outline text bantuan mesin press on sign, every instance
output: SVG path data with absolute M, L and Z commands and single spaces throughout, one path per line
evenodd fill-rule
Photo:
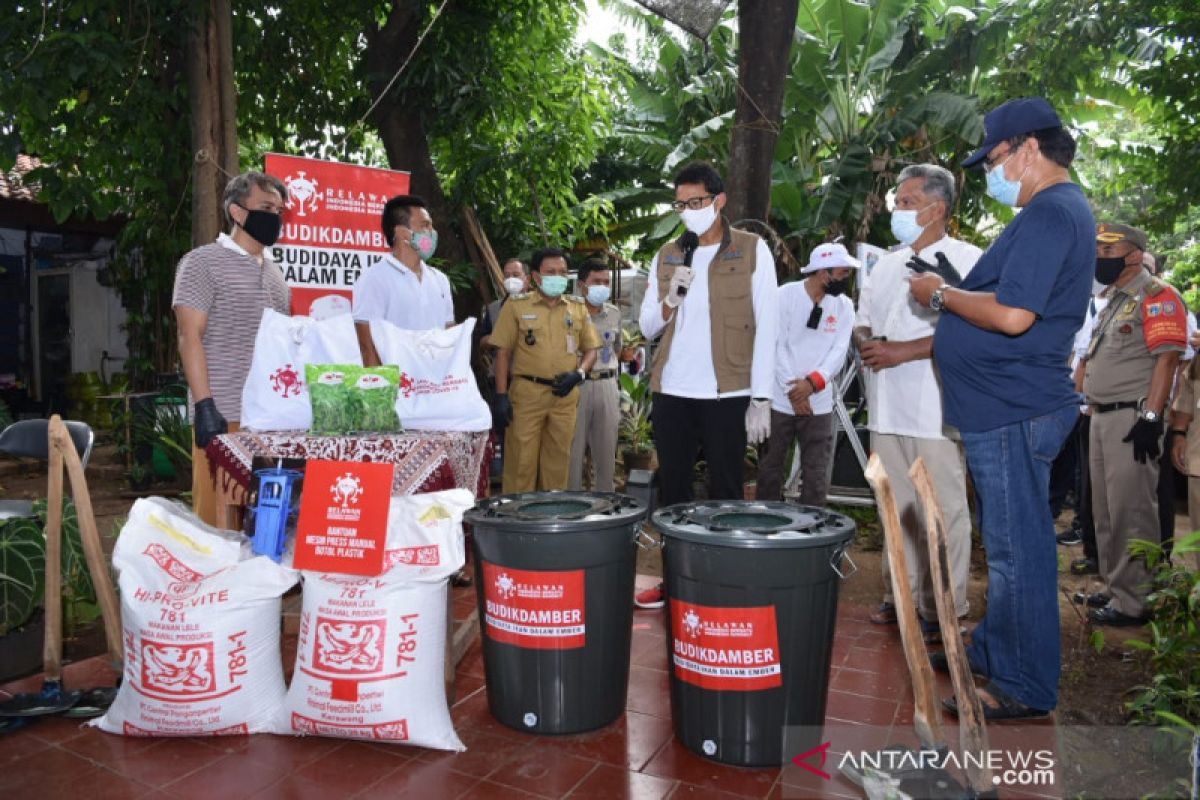
M 361 272 L 382 258 L 389 250 L 378 224 L 385 203 L 391 197 L 409 192 L 410 173 L 271 153 L 266 155 L 264 168 L 267 173 L 279 177 L 290 191 L 280 239 L 270 250 L 271 257 L 283 268 L 292 296 L 291 314 L 324 318 L 350 310 L 353 286 Z

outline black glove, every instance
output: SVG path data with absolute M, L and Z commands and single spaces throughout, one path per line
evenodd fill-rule
M 1144 465 L 1148 460 L 1157 461 L 1161 455 L 1161 443 L 1163 439 L 1163 422 L 1161 418 L 1152 422 L 1139 417 L 1122 441 L 1127 443 L 1132 442 L 1134 460 Z
M 552 394 L 557 397 L 565 397 L 571 392 L 573 388 L 584 380 L 584 375 L 577 371 L 559 373 L 554 379 L 554 384 L 552 388 Z
M 962 276 L 958 271 L 949 261 L 943 252 L 939 251 L 935 253 L 936 264 L 931 264 L 914 254 L 905 266 L 917 273 L 931 272 L 940 276 L 949 287 L 957 287 L 962 281 Z
M 513 418 L 513 408 L 507 393 L 499 393 L 495 395 L 493 407 L 493 427 L 498 430 L 504 430 L 511 422 Z
M 206 448 L 216 436 L 229 432 L 227 422 L 217 409 L 214 400 L 210 397 L 196 402 L 194 406 L 193 420 L 195 441 L 198 447 Z

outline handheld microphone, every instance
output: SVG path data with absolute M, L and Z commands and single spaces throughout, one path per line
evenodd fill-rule
M 684 252 L 684 262 L 683 266 L 690 268 L 695 251 L 699 244 L 698 235 L 690 230 L 687 230 L 680 236 L 679 243 Z M 680 287 L 679 292 L 681 296 L 686 295 L 687 291 L 687 287 Z

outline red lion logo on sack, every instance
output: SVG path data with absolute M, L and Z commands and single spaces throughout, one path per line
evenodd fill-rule
M 410 398 L 415 388 L 415 383 L 411 377 L 407 373 L 401 372 L 398 387 L 404 398 Z
M 285 399 L 290 395 L 299 396 L 304 382 L 290 363 L 271 374 L 270 379 L 273 390 Z

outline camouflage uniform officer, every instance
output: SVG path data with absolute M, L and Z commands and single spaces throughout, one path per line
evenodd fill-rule
M 513 424 L 507 433 L 503 493 L 567 488 L 569 461 L 580 392 L 575 391 L 593 365 L 600 342 L 582 300 L 564 295 L 567 283 L 568 265 L 564 252 L 554 247 L 536 251 L 530 261 L 535 291 L 505 302 L 490 341 L 497 348 L 495 414 L 499 425 Z
M 1083 389 L 1092 414 L 1089 461 L 1099 564 L 1104 590 L 1086 597 L 1091 621 L 1105 625 L 1137 625 L 1147 620 L 1146 598 L 1151 578 L 1142 560 L 1132 557 L 1127 548 L 1132 539 L 1158 540 L 1157 486 L 1164 411 L 1169 398 L 1178 360 L 1186 345 L 1186 308 L 1176 291 L 1152 276 L 1143 266 L 1142 257 L 1147 245 L 1146 233 L 1125 225 L 1106 223 L 1098 226 L 1096 280 L 1111 287 L 1109 302 L 1097 319 L 1086 362 Z

